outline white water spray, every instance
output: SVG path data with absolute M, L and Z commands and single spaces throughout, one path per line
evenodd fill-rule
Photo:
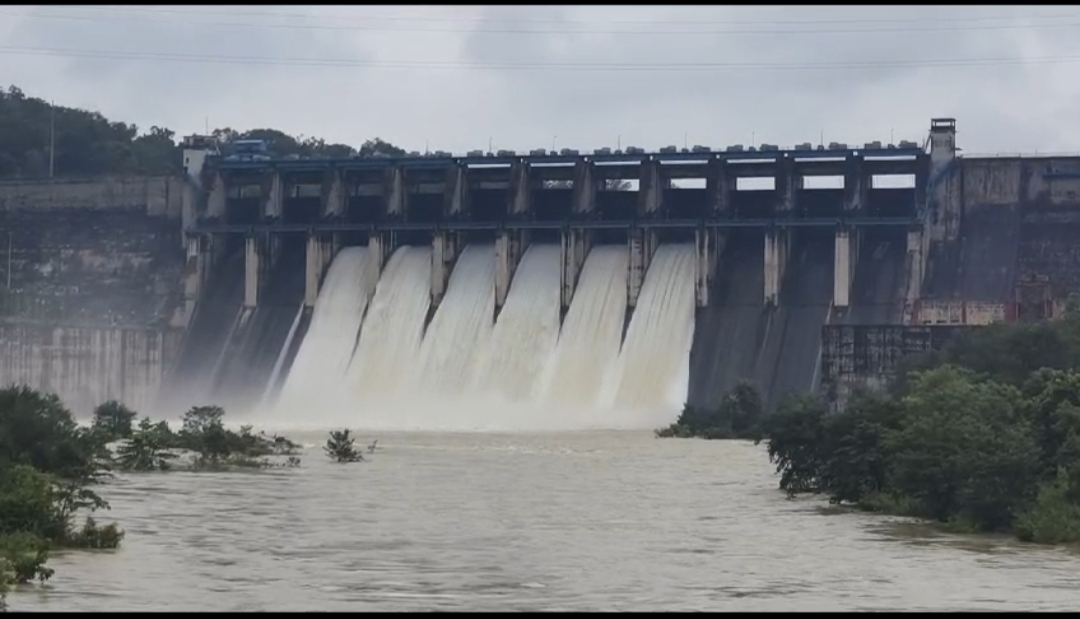
M 430 302 L 431 247 L 400 247 L 392 256 L 376 288 L 346 379 L 351 403 L 365 409 L 371 401 L 380 401 L 397 396 L 404 385 L 404 379 L 412 370 L 420 347 L 424 322 Z
M 411 382 L 411 388 L 418 394 L 440 396 L 458 395 L 464 392 L 480 355 L 484 350 L 493 328 L 494 316 L 494 286 L 495 256 L 494 245 L 468 245 L 459 256 L 450 277 L 446 293 L 425 333 Z
M 560 248 L 556 245 L 533 245 L 526 250 L 514 274 L 511 288 L 477 368 L 472 384 L 474 393 L 493 396 L 514 402 L 529 402 L 537 396 L 559 336 L 560 268 Z
M 588 255 L 583 267 L 571 305 L 564 321 L 555 355 L 553 371 L 545 395 L 545 401 L 552 406 L 567 407 L 596 415 L 605 382 L 610 380 L 618 359 L 627 299 L 628 252 L 626 246 L 595 246 Z
M 376 266 L 366 247 L 348 247 L 341 250 L 334 259 L 327 273 L 313 312 L 310 325 L 292 365 L 275 408 L 285 416 L 295 416 L 300 411 L 308 410 L 313 401 L 323 398 L 329 392 L 342 389 L 345 372 L 352 356 L 367 304 L 367 291 L 371 290 L 377 276 Z
M 687 394 L 689 369 L 689 355 L 693 336 L 695 303 L 694 296 L 695 250 L 693 244 L 671 244 L 658 247 L 650 263 L 620 354 L 620 376 L 613 407 L 625 416 L 624 422 L 657 425 L 665 423 L 681 408 Z

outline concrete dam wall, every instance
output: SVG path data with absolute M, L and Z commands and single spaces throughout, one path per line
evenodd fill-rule
M 939 346 L 951 329 L 992 322 L 1053 318 L 1080 284 L 1080 158 L 967 159 L 955 157 L 955 131 L 946 124 L 931 128 L 930 149 L 833 146 L 825 150 L 565 154 L 332 160 L 227 160 L 210 157 L 186 179 L 126 179 L 0 184 L 0 379 L 51 389 L 83 409 L 109 397 L 174 414 L 193 404 L 220 403 L 233 412 L 300 414 L 279 405 L 278 391 L 338 398 L 322 409 L 355 412 L 382 397 L 378 419 L 421 414 L 402 403 L 436 387 L 479 400 L 463 407 L 477 423 L 498 420 L 498 397 L 516 397 L 516 418 L 548 423 L 538 406 L 602 426 L 663 421 L 654 411 L 608 418 L 595 410 L 679 401 L 710 408 L 740 380 L 758 385 L 770 405 L 791 394 L 817 390 L 841 396 L 859 384 L 880 385 L 904 354 Z M 770 180 L 771 190 L 740 187 L 745 179 Z M 636 180 L 637 189 L 613 190 L 612 181 Z M 705 188 L 682 188 L 683 179 L 701 179 Z M 839 180 L 832 188 L 817 188 L 823 176 Z M 437 418 L 420 416 L 419 427 L 429 427 Z M 348 256 L 331 278 L 329 265 Z
M 183 333 L 182 284 L 184 266 L 180 224 L 181 181 L 171 178 L 108 178 L 104 179 L 0 183 L 0 384 L 22 384 L 55 392 L 77 413 L 84 414 L 101 402 L 115 398 L 136 409 L 151 407 L 164 372 L 175 356 Z

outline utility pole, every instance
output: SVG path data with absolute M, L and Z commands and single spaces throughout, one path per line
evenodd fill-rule
M 688 134 L 686 133 L 684 133 L 684 150 L 686 150 L 688 145 Z
M 621 152 L 621 133 L 617 138 L 617 150 L 620 150 Z
M 7 290 L 10 294 L 11 287 L 12 271 L 12 248 L 13 242 L 12 231 L 8 230 L 8 235 L 7 267 Z
M 552 141 L 552 146 L 551 150 L 553 154 L 555 152 L 555 148 L 556 138 L 558 136 L 553 136 Z
M 49 157 L 49 178 L 52 179 L 54 175 L 54 162 L 55 140 L 55 111 L 54 102 L 50 101 L 50 134 Z

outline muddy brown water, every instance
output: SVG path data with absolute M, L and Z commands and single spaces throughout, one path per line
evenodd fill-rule
M 859 513 L 828 513 L 817 499 L 786 500 L 762 448 L 741 442 L 656 439 L 646 432 L 521 435 L 382 433 L 371 460 L 353 465 L 332 465 L 321 452 L 322 433 L 294 436 L 309 445 L 301 469 L 229 474 L 168 473 L 120 476 L 102 490 L 113 507 L 99 519 L 118 521 L 127 532 L 120 551 L 63 553 L 51 559 L 57 575 L 45 586 L 22 587 L 9 598 L 13 610 L 157 611 L 450 610 L 725 610 L 1073 610 L 1080 607 L 1080 557 L 1070 551 L 1029 546 L 1002 538 L 941 535 L 901 520 Z

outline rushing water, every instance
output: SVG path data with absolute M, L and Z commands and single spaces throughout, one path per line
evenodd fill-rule
M 657 439 L 646 433 L 599 432 L 567 434 L 384 434 L 369 463 L 331 465 L 316 447 L 308 450 L 300 469 L 258 473 L 218 474 L 167 473 L 123 476 L 103 489 L 127 535 L 117 552 L 59 554 L 50 561 L 57 573 L 47 586 L 24 587 L 9 598 L 13 610 L 155 611 L 600 610 L 802 610 L 1074 610 L 1080 603 L 1080 558 L 1061 550 L 1038 548 L 1004 540 L 913 534 L 923 529 L 890 524 L 895 520 L 864 514 L 823 514 L 819 500 L 788 501 L 778 490 L 762 447 L 733 442 Z M 315 444 L 324 437 L 319 434 L 295 437 Z

